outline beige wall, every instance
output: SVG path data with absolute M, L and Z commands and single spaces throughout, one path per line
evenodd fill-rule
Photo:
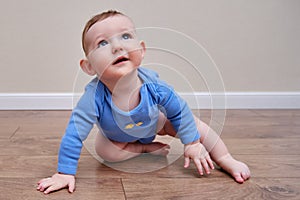
M 81 48 L 81 32 L 85 22 L 93 15 L 100 11 L 113 8 L 121 11 L 130 16 L 135 22 L 138 28 L 149 27 L 160 27 L 168 29 L 159 30 L 153 28 L 140 30 L 142 39 L 148 44 L 149 48 L 144 64 L 159 71 L 162 77 L 175 86 L 178 91 L 213 91 L 222 90 L 223 82 L 227 92 L 300 92 L 300 0 L 215 0 L 209 1 L 189 0 L 185 1 L 163 0 L 125 0 L 121 1 L 113 0 L 28 0 L 24 1 L 14 0 L 0 0 L 0 22 L 1 26 L 0 39 L 0 93 L 61 93 L 72 92 L 74 87 L 80 91 L 87 79 L 79 70 L 79 61 L 83 55 Z M 205 50 L 209 53 L 217 67 L 215 67 L 206 54 Z M 80 80 L 75 81 L 78 72 Z

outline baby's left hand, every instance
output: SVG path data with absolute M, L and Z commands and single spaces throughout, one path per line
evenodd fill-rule
M 192 159 L 196 166 L 200 175 L 203 175 L 203 167 L 207 174 L 210 174 L 210 169 L 214 169 L 214 166 L 212 161 L 208 153 L 203 145 L 198 141 L 188 144 L 187 143 L 184 147 L 184 151 L 185 161 L 184 167 L 186 168 L 189 167 L 190 163 L 190 159 Z

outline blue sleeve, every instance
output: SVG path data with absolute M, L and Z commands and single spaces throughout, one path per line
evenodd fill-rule
M 160 110 L 165 114 L 172 124 L 180 139 L 183 144 L 187 144 L 195 141 L 200 138 L 200 133 L 199 133 L 192 113 L 186 102 L 169 86 L 160 81 L 157 90 L 158 96 L 158 101 L 160 106 Z
M 97 118 L 96 108 L 95 103 L 95 87 L 90 85 L 89 84 L 86 88 L 85 92 L 73 110 L 70 120 L 64 135 L 61 142 L 59 151 L 58 160 L 58 166 L 57 170 L 62 173 L 75 175 L 76 174 L 78 162 L 83 144 L 82 143 L 87 137 L 96 122 Z

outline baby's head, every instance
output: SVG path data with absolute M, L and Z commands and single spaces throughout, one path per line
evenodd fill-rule
M 86 56 L 89 52 L 87 45 L 86 37 L 87 33 L 94 24 L 98 22 L 102 21 L 110 17 L 116 16 L 119 15 L 128 18 L 132 23 L 133 24 L 132 20 L 127 16 L 120 12 L 115 10 L 109 10 L 104 12 L 103 12 L 92 17 L 86 24 L 83 30 L 82 35 L 82 47 L 84 51 L 84 52 Z
M 80 65 L 84 72 L 85 72 L 89 75 L 97 75 L 103 82 L 105 78 L 111 79 L 114 77 L 120 77 L 139 67 L 143 59 L 145 50 L 145 45 L 143 41 L 139 41 L 136 32 L 134 24 L 130 18 L 120 12 L 111 10 L 99 14 L 90 19 L 87 23 L 82 34 L 82 44 L 86 57 L 80 61 Z

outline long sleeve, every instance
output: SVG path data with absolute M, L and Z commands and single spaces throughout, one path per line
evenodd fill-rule
M 73 111 L 68 125 L 64 135 L 61 142 L 59 151 L 58 160 L 58 166 L 57 170 L 62 173 L 75 175 L 77 170 L 78 162 L 83 144 L 82 143 L 87 137 L 97 120 L 97 115 L 95 101 L 95 92 L 96 88 L 95 83 L 91 82 L 86 88 L 85 92 L 77 104 Z
M 175 129 L 180 139 L 183 144 L 187 144 L 195 141 L 200 138 L 200 134 L 196 126 L 193 115 L 190 109 L 185 101 L 178 95 L 176 93 L 172 88 L 166 85 L 162 84 L 158 86 L 157 91 L 158 102 L 160 106 L 160 109 L 166 116 L 170 121 Z

